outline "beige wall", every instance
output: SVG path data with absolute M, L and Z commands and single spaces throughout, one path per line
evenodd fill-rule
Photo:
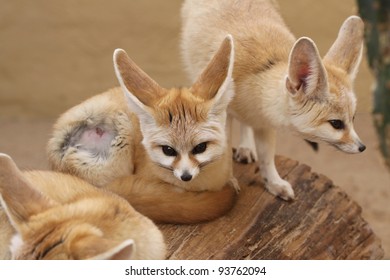
M 6 114 L 35 114 L 47 116 L 55 115 L 83 99 L 117 84 L 112 65 L 112 54 L 114 49 L 119 47 L 125 49 L 134 60 L 148 73 L 163 85 L 179 85 L 185 79 L 181 75 L 178 42 L 180 21 L 179 8 L 181 1 L 177 0 L 162 1 L 140 0 L 68 0 L 64 1 L 54 0 L 14 1 L 0 0 L 0 116 Z
M 179 12 L 181 1 L 177 0 L 56 0 L 14 0 L 0 0 L 0 117 L 11 116 L 46 116 L 53 117 L 82 100 L 117 84 L 114 74 L 111 60 L 113 49 L 120 47 L 125 49 L 134 60 L 151 76 L 164 86 L 176 86 L 188 84 L 182 69 L 179 48 L 180 17 Z M 281 0 L 280 5 L 287 22 L 297 36 L 310 36 L 316 41 L 322 54 L 331 45 L 344 18 L 355 12 L 354 1 L 348 0 L 315 1 L 311 0 Z M 357 86 L 360 104 L 359 110 L 367 111 L 370 107 L 369 82 L 366 67 L 361 72 Z

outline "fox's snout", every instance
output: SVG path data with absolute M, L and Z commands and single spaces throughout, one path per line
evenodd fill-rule
M 189 181 L 191 180 L 193 176 L 187 171 L 184 171 L 182 175 L 180 177 L 181 180 L 184 181 Z
M 340 142 L 336 143 L 335 146 L 344 152 L 353 154 L 356 153 L 360 153 L 366 150 L 366 147 L 354 130 L 352 129 L 351 131 L 342 138 Z
M 359 153 L 363 152 L 366 148 L 366 147 L 363 143 L 359 141 L 359 142 L 352 144 L 351 147 L 342 148 L 342 150 L 348 153 Z
M 180 180 L 184 182 L 188 182 L 195 178 L 199 172 L 197 169 L 197 168 L 186 169 L 182 169 L 178 168 L 180 169 L 174 169 L 173 174 L 174 172 L 175 177 L 176 177 Z
M 348 153 L 352 154 L 359 153 L 360 153 L 366 150 L 366 146 L 362 143 L 361 142 L 357 144 L 352 144 L 338 143 L 333 146 L 335 146 L 342 151 Z

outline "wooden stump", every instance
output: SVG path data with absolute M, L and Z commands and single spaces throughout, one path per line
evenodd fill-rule
M 236 205 L 227 215 L 209 223 L 193 225 L 160 225 L 168 244 L 168 259 L 308 259 L 381 259 L 384 254 L 379 241 L 367 223 L 361 216 L 361 207 L 349 198 L 340 188 L 333 185 L 332 181 L 322 175 L 310 172 L 310 167 L 293 160 L 277 156 L 277 165 L 280 175 L 291 183 L 295 192 L 296 200 L 292 202 L 286 202 L 269 194 L 263 186 L 255 164 L 244 165 L 236 163 L 234 167 L 234 173 L 241 186 L 241 192 Z

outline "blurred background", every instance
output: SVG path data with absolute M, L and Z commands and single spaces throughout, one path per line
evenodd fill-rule
M 30 1 L 24 0 L 0 0 L 0 151 L 11 155 L 23 169 L 47 169 L 45 146 L 55 119 L 67 109 L 92 96 L 118 84 L 112 67 L 112 54 L 115 48 L 123 48 L 142 69 L 164 87 L 189 85 L 189 81 L 184 73 L 179 50 L 181 0 L 115 0 L 111 1 L 97 0 L 69 0 L 65 1 L 41 0 Z M 346 155 L 322 144 L 317 154 L 300 139 L 288 132 L 282 130 L 279 139 L 283 139 L 283 145 L 278 144 L 277 153 L 296 159 L 311 166 L 314 171 L 328 176 L 363 207 L 363 215 L 381 239 L 385 252 L 385 258 L 390 259 L 390 173 L 378 148 L 379 144 L 372 117 L 373 103 L 372 85 L 375 81 L 364 56 L 355 85 L 358 102 L 358 110 L 356 120 L 356 130 L 368 149 L 360 155 Z M 302 0 L 278 0 L 282 15 L 296 37 L 309 36 L 315 41 L 321 54 L 325 54 L 335 39 L 341 24 L 348 16 L 359 13 L 355 0 L 334 0 L 324 1 Z

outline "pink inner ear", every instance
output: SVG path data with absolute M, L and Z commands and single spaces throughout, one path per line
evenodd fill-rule
M 297 75 L 298 73 L 299 86 L 298 84 L 297 90 L 303 86 L 303 88 L 305 88 L 307 84 L 307 79 L 311 73 L 310 74 L 310 69 L 309 65 L 305 64 L 301 65 L 300 65 L 299 69 Z
M 301 65 L 299 69 L 298 74 L 299 80 L 304 81 L 310 74 L 310 68 L 306 63 L 305 65 Z

